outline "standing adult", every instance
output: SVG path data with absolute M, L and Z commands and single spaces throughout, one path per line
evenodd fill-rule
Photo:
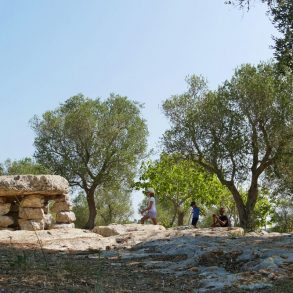
M 196 227 L 199 217 L 200 211 L 199 206 L 198 208 L 196 204 L 193 200 L 191 203 L 192 211 L 192 222 L 191 224 L 195 227 L 193 228 L 198 228 Z
M 155 196 L 154 198 L 155 192 L 153 188 L 147 188 L 145 193 L 148 198 L 148 205 L 145 209 L 141 210 L 141 214 L 144 216 L 141 218 L 141 224 L 145 224 L 144 223 L 147 219 L 151 219 L 153 224 L 155 225 L 157 224 L 156 215 L 157 217 L 156 207 Z M 146 214 L 144 215 L 143 214 L 146 212 Z

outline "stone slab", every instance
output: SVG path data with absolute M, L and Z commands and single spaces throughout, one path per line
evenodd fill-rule
M 17 175 L 13 176 L 0 176 L 0 197 L 7 196 L 11 196 L 28 195 L 35 194 L 48 196 L 57 195 L 64 195 L 68 194 L 69 190 L 69 186 L 68 181 L 64 178 L 58 175 Z

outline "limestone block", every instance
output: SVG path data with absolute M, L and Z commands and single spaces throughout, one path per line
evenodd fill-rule
M 54 203 L 51 209 L 52 212 L 56 213 L 60 212 L 64 212 L 71 211 L 72 207 L 73 206 L 69 203 L 71 202 L 65 201 L 58 201 Z
M 0 196 L 13 196 L 17 195 L 40 194 L 48 196 L 68 194 L 69 190 L 69 186 L 68 181 L 64 178 L 58 175 L 19 175 L 15 176 L 0 176 Z
M 25 197 L 24 197 L 22 201 L 20 202 L 20 206 L 23 207 L 27 207 L 40 208 L 44 206 L 44 196 L 40 195 L 29 195 Z
M 64 229 L 75 228 L 75 224 L 73 223 L 69 223 L 67 224 L 54 224 L 51 229 Z
M 76 219 L 74 212 L 60 212 L 56 214 L 56 222 L 59 223 L 70 223 L 75 221 Z
M 1 216 L 0 217 L 0 227 L 4 227 L 5 228 L 15 223 L 14 222 L 14 221 L 12 217 L 11 216 L 7 216 L 3 215 Z
M 20 207 L 19 212 L 19 217 L 23 219 L 27 219 L 40 220 L 44 218 L 44 212 L 42 208 L 24 208 Z
M 10 210 L 11 206 L 11 203 L 0 203 L 0 216 L 7 214 Z
M 21 230 L 35 231 L 36 230 L 44 230 L 44 220 L 35 220 L 19 219 L 18 222 Z

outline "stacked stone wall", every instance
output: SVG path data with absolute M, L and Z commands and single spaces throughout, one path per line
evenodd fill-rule
M 22 175 L 18 176 L 0 176 L 0 229 L 42 230 L 47 229 L 74 228 L 75 215 L 72 211 L 72 207 L 69 198 L 69 187 L 68 183 L 63 177 L 55 175 Z M 52 206 L 51 212 L 49 208 L 51 202 Z M 52 215 L 55 215 L 55 222 Z

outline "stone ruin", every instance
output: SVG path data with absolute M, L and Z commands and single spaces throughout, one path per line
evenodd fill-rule
M 71 211 L 72 206 L 69 200 L 69 185 L 66 179 L 57 175 L 18 175 L 16 176 L 0 176 L 0 230 L 6 229 L 15 230 L 46 230 L 51 229 L 74 228 L 75 214 Z

